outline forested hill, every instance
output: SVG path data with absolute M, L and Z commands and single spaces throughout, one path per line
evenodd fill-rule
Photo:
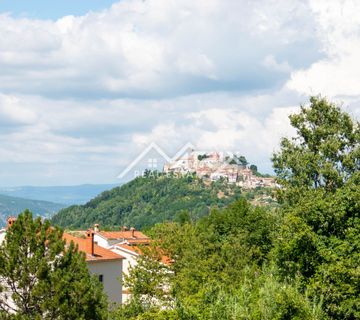
M 147 227 L 167 220 L 196 219 L 207 214 L 211 207 L 224 207 L 240 197 L 240 188 L 220 181 L 208 183 L 194 177 L 184 177 L 178 178 L 161 175 L 156 177 L 151 175 L 147 177 L 139 177 L 122 186 L 104 192 L 84 205 L 75 205 L 62 210 L 52 218 L 52 223 L 69 228 L 87 228 L 96 223 L 106 227 L 111 227 L 123 225 L 133 226 L 137 228 Z
M 14 197 L 3 195 L 0 194 L 0 227 L 6 225 L 6 220 L 8 216 L 12 215 L 16 216 L 20 213 L 26 209 L 28 209 L 34 213 L 34 215 L 37 215 L 49 218 L 50 217 L 64 207 L 64 205 L 56 203 L 45 201 L 25 199 L 24 198 Z

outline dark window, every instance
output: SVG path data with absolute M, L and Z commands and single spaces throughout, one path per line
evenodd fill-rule
M 102 284 L 103 280 L 103 275 L 99 275 L 99 280 Z

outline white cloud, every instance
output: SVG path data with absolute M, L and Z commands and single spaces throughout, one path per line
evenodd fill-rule
M 108 9 L 78 17 L 66 16 L 54 22 L 50 21 L 13 18 L 7 14 L 0 15 L 0 36 L 2 40 L 0 47 L 0 86 L 5 92 L 74 97 L 85 96 L 100 97 L 123 96 L 160 97 L 216 90 L 227 90 L 228 82 L 240 87 L 246 82 L 251 83 L 252 88 L 270 88 L 282 78 L 288 62 L 290 68 L 292 61 L 283 62 L 277 55 L 286 55 L 289 50 L 300 49 L 314 40 L 313 34 L 305 32 L 313 23 L 307 14 L 308 7 L 299 0 L 287 1 L 261 1 L 251 4 L 246 1 L 223 0 L 179 1 L 147 0 L 123 0 Z M 260 62 L 270 55 L 272 71 Z M 297 23 L 293 25 L 289 17 L 290 12 Z M 315 46 L 312 50 L 314 58 L 317 53 Z M 300 23 L 303 30 L 297 30 Z
M 311 94 L 316 94 L 320 93 L 329 97 L 343 99 L 346 101 L 358 100 L 360 97 L 360 62 L 359 58 L 360 54 L 360 14 L 360 2 L 355 0 L 335 1 L 315 0 L 317 1 L 309 1 L 318 25 L 317 31 L 317 35 L 322 44 L 325 57 L 314 63 L 308 68 L 294 72 L 287 86 L 302 93 Z
M 0 15 L 0 162 L 3 168 L 0 178 L 2 184 L 52 184 L 114 181 L 116 176 L 146 144 L 154 141 L 171 154 L 188 141 L 202 149 L 217 149 L 239 151 L 265 171 L 271 171 L 269 157 L 278 144 L 280 137 L 292 133 L 287 117 L 299 104 L 307 101 L 306 94 L 319 92 L 350 102 L 347 111 L 360 116 L 359 69 L 358 57 L 360 52 L 359 17 L 353 13 L 359 11 L 357 2 L 310 1 L 288 0 L 239 1 L 235 0 L 168 0 L 123 0 L 106 10 L 77 17 L 68 16 L 55 21 L 33 20 Z
M 30 124 L 35 122 L 37 118 L 36 113 L 32 110 L 24 107 L 19 104 L 19 100 L 17 97 L 4 95 L 0 93 L 0 119 L 3 124 L 7 122 L 11 124 Z
M 264 170 L 269 170 L 269 156 L 280 132 L 280 128 L 271 127 L 276 118 L 286 129 L 289 125 L 285 117 L 274 117 L 273 105 L 283 98 L 286 106 L 288 98 L 280 95 L 247 97 L 239 95 L 220 93 L 214 93 L 159 100 L 106 100 L 93 102 L 70 100 L 52 100 L 37 96 L 0 95 L 0 117 L 2 121 L 0 132 L 0 162 L 3 167 L 12 166 L 43 166 L 43 173 L 38 174 L 37 179 L 57 179 L 72 181 L 75 169 L 70 167 L 76 166 L 77 176 L 82 181 L 88 181 L 89 174 L 97 182 L 113 181 L 119 170 L 150 142 L 155 141 L 171 154 L 188 141 L 203 149 L 241 150 L 245 154 L 258 160 L 265 159 Z M 260 108 L 266 100 L 269 105 L 268 109 Z M 62 168 L 56 177 L 55 168 Z M 42 175 L 51 170 L 52 176 Z M 279 108 L 283 114 L 287 109 Z M 261 109 L 262 116 L 257 115 Z
M 280 63 L 277 61 L 273 55 L 268 55 L 264 58 L 263 63 L 263 65 L 271 70 L 277 71 L 279 72 L 283 72 L 287 73 L 291 71 L 292 69 L 288 62 L 287 61 L 281 62 Z
M 268 171 L 271 169 L 270 158 L 272 153 L 278 146 L 281 137 L 294 134 L 293 128 L 291 128 L 288 118 L 289 114 L 293 113 L 298 110 L 298 107 L 282 107 L 274 108 L 262 118 L 260 118 L 243 108 L 243 110 L 227 106 L 227 102 L 232 102 L 236 105 L 236 100 L 232 101 L 226 101 L 224 98 L 224 105 L 221 105 L 216 108 L 213 107 L 198 111 L 189 113 L 184 116 L 188 121 L 180 124 L 174 122 L 160 123 L 149 132 L 133 135 L 133 143 L 143 148 L 154 141 L 171 154 L 185 143 L 189 142 L 193 144 L 200 150 L 217 150 L 235 152 L 239 152 L 245 155 L 254 162 L 260 164 L 259 168 Z

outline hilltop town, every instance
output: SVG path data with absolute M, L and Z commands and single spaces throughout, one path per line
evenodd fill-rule
M 196 174 L 199 178 L 208 179 L 212 181 L 223 179 L 231 184 L 235 184 L 245 189 L 253 189 L 259 187 L 268 187 L 273 188 L 277 186 L 274 178 L 268 175 L 264 176 L 257 172 L 257 168 L 254 164 L 248 167 L 248 162 L 244 156 L 230 155 L 223 152 L 210 152 L 206 153 L 192 150 L 192 151 L 164 165 L 164 173 L 172 173 L 184 175 L 191 173 L 192 174 Z

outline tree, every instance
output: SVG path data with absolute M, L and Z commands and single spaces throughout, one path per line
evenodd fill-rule
M 198 155 L 198 157 L 197 157 L 199 161 L 201 161 L 209 157 L 207 154 L 201 154 L 203 155 Z
M 250 164 L 250 170 L 251 170 L 253 174 L 257 174 L 258 173 L 258 169 L 256 165 L 252 164 L 251 166 Z
M 155 226 L 152 230 L 153 238 L 157 239 L 150 247 L 157 248 L 161 245 L 162 251 L 172 258 L 173 263 L 163 273 L 164 267 L 157 263 L 156 259 L 150 259 L 152 251 L 144 251 L 144 256 L 138 260 L 139 264 L 131 270 L 127 285 L 133 294 L 131 301 L 118 310 L 113 318 L 121 320 L 170 319 L 198 320 L 247 319 L 323 319 L 320 300 L 308 299 L 299 289 L 300 283 L 283 281 L 277 275 L 277 270 L 272 266 L 268 266 L 266 259 L 267 254 L 271 248 L 277 220 L 276 216 L 263 208 L 254 208 L 244 200 L 239 200 L 224 210 L 213 210 L 211 214 L 191 224 L 186 222 L 182 224 L 170 222 Z
M 154 242 L 147 246 L 141 246 L 141 254 L 137 257 L 137 261 L 136 265 L 129 268 L 129 274 L 124 274 L 124 284 L 129 290 L 131 294 L 130 301 L 114 310 L 111 315 L 111 319 L 126 320 L 134 318 L 139 319 L 160 319 L 158 320 L 172 319 L 173 309 L 174 302 L 169 292 L 170 279 L 173 275 L 169 270 L 169 266 L 161 262 L 162 258 L 161 250 Z
M 299 277 L 304 291 L 311 297 L 321 296 L 323 303 L 322 308 L 331 319 L 360 319 L 359 297 L 360 293 L 359 279 L 360 217 L 360 146 L 359 123 L 326 99 L 311 96 L 309 107 L 301 107 L 300 113 L 290 116 L 291 123 L 297 130 L 297 136 L 291 140 L 284 138 L 281 142 L 281 151 L 273 156 L 274 167 L 280 183 L 284 186 L 280 194 L 285 202 L 281 212 L 283 217 L 272 256 L 283 279 L 292 279 Z
M 234 155 L 230 162 L 228 163 L 231 164 L 237 164 L 242 166 L 245 167 L 248 165 L 248 162 L 245 156 L 241 155 L 240 156 L 238 155 Z
M 307 288 L 309 293 L 322 296 L 325 310 L 332 319 L 358 319 L 360 315 L 360 309 L 358 297 L 360 296 L 359 275 L 360 247 L 360 191 L 359 187 L 360 175 L 356 173 L 353 178 L 333 193 L 326 192 L 324 189 L 310 190 L 303 195 L 296 205 L 285 209 L 285 217 L 282 223 L 273 255 L 281 274 L 286 278 L 300 276 L 303 283 Z
M 289 116 L 291 124 L 297 131 L 297 136 L 291 139 L 285 138 L 281 139 L 281 151 L 274 154 L 272 159 L 274 168 L 278 177 L 278 181 L 286 189 L 292 189 L 293 194 L 304 188 L 324 188 L 329 191 L 333 191 L 337 188 L 342 186 L 351 176 L 352 174 L 360 169 L 360 127 L 359 122 L 351 119 L 350 115 L 344 112 L 337 106 L 329 102 L 324 98 L 314 96 L 310 98 L 310 106 L 301 106 L 301 110 L 299 114 Z
M 57 228 L 52 228 L 47 220 L 43 221 L 39 218 L 33 220 L 32 215 L 28 210 L 20 215 L 12 226 L 8 228 L 5 240 L 0 249 L 0 307 L 2 318 L 11 319 L 106 319 L 107 307 L 106 299 L 102 291 L 101 284 L 89 274 L 83 253 L 79 253 L 72 243 L 69 247 L 65 248 L 65 243 L 62 239 L 62 231 Z

